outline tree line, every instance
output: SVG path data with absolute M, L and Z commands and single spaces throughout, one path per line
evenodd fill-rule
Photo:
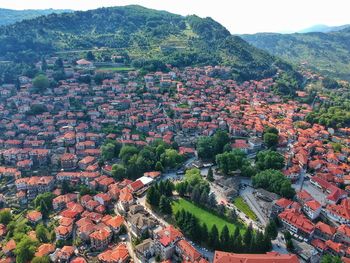
M 112 165 L 112 176 L 118 180 L 122 180 L 124 178 L 129 178 L 134 179 L 142 176 L 144 172 L 155 170 L 157 171 L 161 171 L 178 167 L 183 162 L 184 158 L 173 146 L 165 143 L 161 140 L 157 140 L 148 145 L 144 146 L 123 145 L 117 141 L 107 140 L 104 145 L 101 146 L 102 161 L 112 161 L 116 159 L 120 159 L 120 163 Z
M 214 250 L 221 250 L 229 252 L 242 253 L 264 253 L 271 250 L 272 246 L 270 234 L 267 232 L 263 233 L 259 231 L 253 231 L 251 226 L 247 227 L 242 236 L 239 226 L 238 228 L 237 226 L 232 236 L 226 224 L 220 232 L 215 224 L 209 230 L 205 223 L 201 224 L 198 218 L 191 213 L 184 210 L 179 210 L 174 216 L 176 224 L 187 237 L 194 241 Z

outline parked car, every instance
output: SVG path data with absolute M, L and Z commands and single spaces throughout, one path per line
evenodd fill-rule
M 177 171 L 176 174 L 179 175 L 185 174 L 185 170 L 183 169 L 181 169 Z

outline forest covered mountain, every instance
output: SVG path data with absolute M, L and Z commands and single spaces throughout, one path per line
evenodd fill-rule
M 22 21 L 22 20 L 35 18 L 41 16 L 50 14 L 55 13 L 60 14 L 58 13 L 73 12 L 72 10 L 50 9 L 41 9 L 21 10 L 16 10 L 6 9 L 0 8 L 0 26 L 12 24 L 16 22 Z
M 2 60 L 31 63 L 46 54 L 58 51 L 85 50 L 91 49 L 108 51 L 124 55 L 130 58 L 134 65 L 152 70 L 164 69 L 166 62 L 176 66 L 211 65 L 228 65 L 233 67 L 233 78 L 241 80 L 268 77 L 273 76 L 278 68 L 291 69 L 289 65 L 263 51 L 256 48 L 237 36 L 232 36 L 228 30 L 217 22 L 210 18 L 200 18 L 194 15 L 185 17 L 167 12 L 148 9 L 140 6 L 127 6 L 121 7 L 102 8 L 88 11 L 80 11 L 72 13 L 54 14 L 20 22 L 0 28 L 0 56 Z
M 248 42 L 256 47 L 264 50 L 270 53 L 295 64 L 304 66 L 322 73 L 328 76 L 348 80 L 350 80 L 350 26 L 344 29 L 336 32 L 330 32 L 326 33 L 316 32 L 300 34 L 301 33 L 287 34 L 262 33 L 251 35 L 242 35 L 241 37 Z

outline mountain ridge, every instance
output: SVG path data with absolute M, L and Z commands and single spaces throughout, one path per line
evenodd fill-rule
M 19 22 L 0 28 L 0 45 L 4 48 L 0 49 L 0 58 L 22 62 L 32 62 L 40 57 L 56 51 L 68 51 L 73 49 L 100 48 L 123 50 L 139 66 L 149 63 L 153 64 L 150 68 L 154 70 L 161 69 L 160 65 L 169 64 L 176 66 L 201 65 L 228 65 L 234 68 L 234 77 L 241 80 L 257 78 L 272 77 L 280 66 L 290 68 L 287 64 L 263 51 L 252 46 L 239 37 L 231 35 L 227 29 L 211 18 L 201 18 L 195 15 L 187 16 L 176 15 L 166 11 L 159 11 L 136 5 L 102 8 L 85 11 L 78 11 L 71 13 L 53 14 Z
M 295 33 L 303 33 L 320 32 L 324 33 L 335 32 L 340 31 L 348 27 L 350 27 L 350 24 L 348 24 L 337 26 L 330 26 L 322 24 L 318 24 L 301 30 Z
M 67 9 L 51 9 L 53 8 L 47 9 L 30 9 L 16 10 L 12 9 L 0 8 L 0 26 L 4 26 L 18 22 L 23 21 L 21 20 L 31 19 L 35 18 L 39 16 L 46 15 L 54 13 L 60 13 L 73 12 L 73 10 Z
M 241 35 L 242 38 L 251 44 L 270 53 L 298 66 L 300 65 L 319 72 L 328 76 L 341 79 L 350 80 L 350 26 L 338 31 L 325 33 L 319 32 L 285 34 L 269 33 L 262 33 L 251 35 Z

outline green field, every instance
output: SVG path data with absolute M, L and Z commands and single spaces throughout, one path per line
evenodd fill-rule
M 131 67 L 130 67 L 99 67 L 96 69 L 103 71 L 111 71 L 118 72 L 131 71 L 135 69 Z
M 200 220 L 200 223 L 206 223 L 207 226 L 209 230 L 211 229 L 214 224 L 216 224 L 220 234 L 222 228 L 226 225 L 227 225 L 232 235 L 236 227 L 236 225 L 231 223 L 226 220 L 215 215 L 203 209 L 184 199 L 180 198 L 180 199 L 173 201 L 172 205 L 173 213 L 174 214 L 178 211 L 182 209 L 193 214 L 194 215 Z M 241 232 L 242 234 L 244 230 L 242 226 L 241 225 Z
M 247 215 L 251 219 L 256 221 L 257 220 L 257 216 L 255 214 L 248 205 L 243 199 L 242 197 L 236 197 L 233 202 L 236 207 L 242 212 Z

